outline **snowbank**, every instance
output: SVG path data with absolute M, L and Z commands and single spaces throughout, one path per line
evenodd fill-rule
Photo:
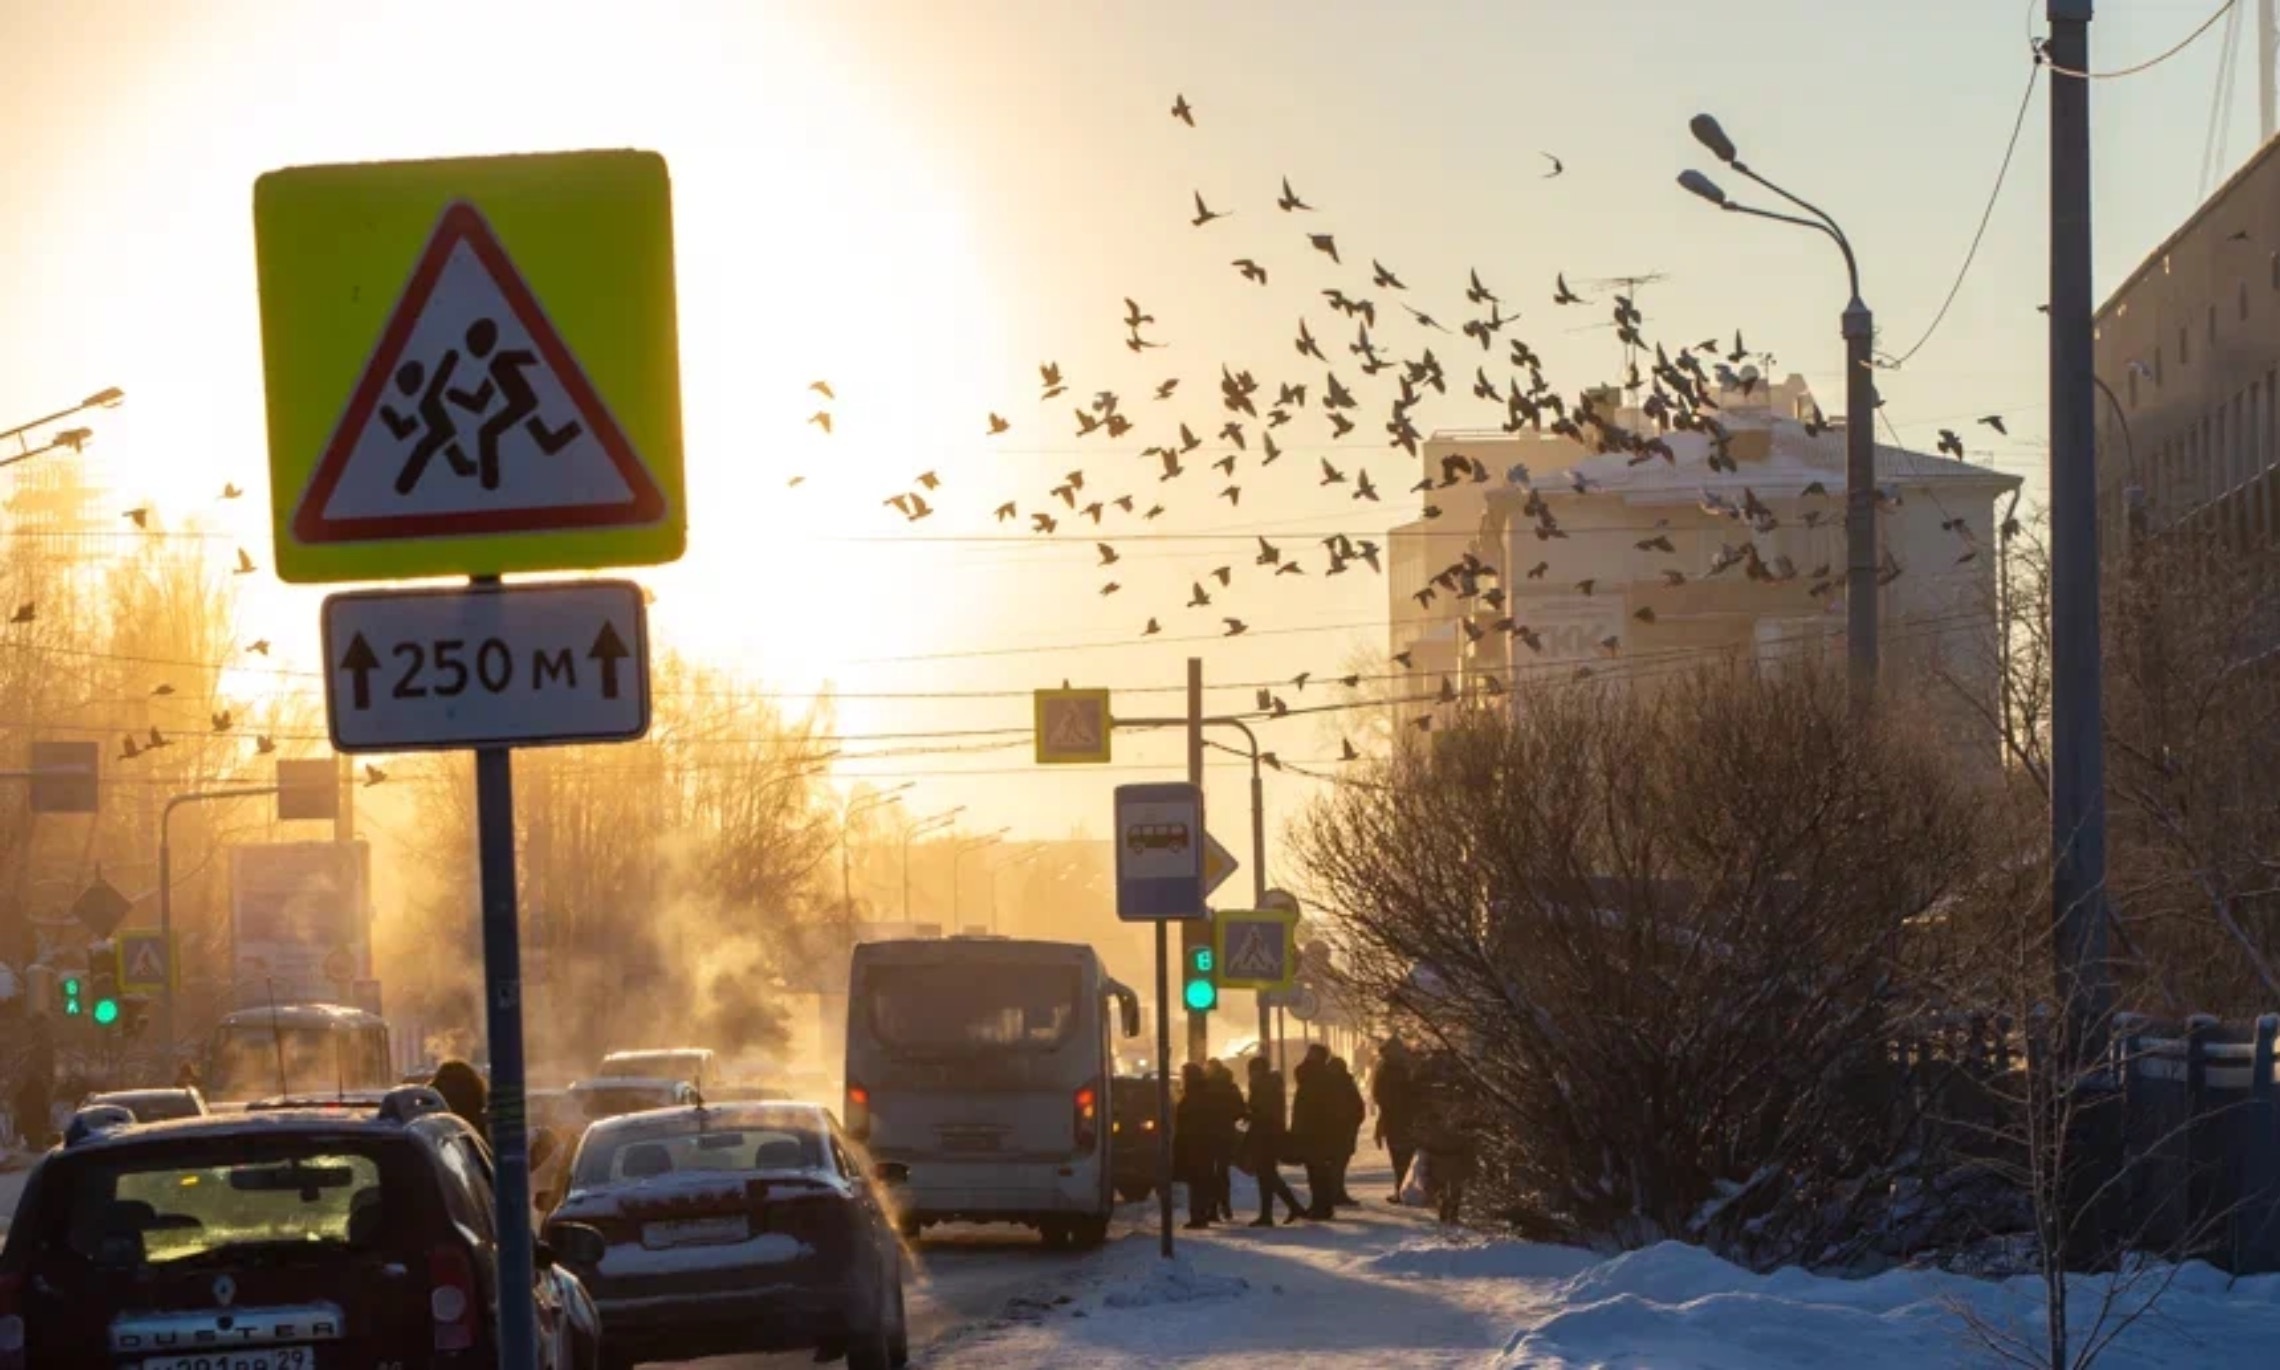
M 1235 1298 L 1247 1293 L 1251 1285 L 1243 1277 L 1206 1273 L 1196 1269 L 1190 1258 L 1176 1256 L 1171 1262 L 1157 1264 L 1142 1278 L 1131 1284 L 1108 1289 L 1100 1300 L 1103 1307 L 1115 1309 L 1137 1309 Z
M 1522 1327 L 1508 1342 L 1496 1370 L 1581 1370 L 1650 1365 L 1659 1370 L 1765 1370 L 1842 1365 L 1848 1370 L 1913 1370 L 1921 1366 L 1989 1361 L 1992 1356 L 1966 1325 L 1965 1310 L 1988 1326 L 2033 1344 L 2043 1335 L 2042 1290 L 2030 1276 L 1997 1283 L 1934 1271 L 1896 1270 L 1865 1280 L 1826 1279 L 1793 1268 L 1758 1276 L 1692 1247 L 1667 1243 L 1595 1264 L 1556 1287 L 1557 1310 Z M 2099 1363 L 2112 1370 L 2257 1364 L 2280 1335 L 2280 1275 L 2231 1282 L 2221 1273 L 2199 1263 L 2148 1274 L 2122 1300 L 2126 1310 L 2168 1281 L 2156 1315 L 2133 1325 Z M 2072 1282 L 2077 1337 L 2108 1286 L 2104 1277 L 2078 1276 Z

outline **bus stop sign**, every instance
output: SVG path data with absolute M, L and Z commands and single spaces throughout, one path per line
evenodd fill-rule
M 1196 785 L 1181 782 L 1121 785 L 1115 791 L 1117 910 L 1121 921 L 1146 922 L 1204 918 L 1204 837 L 1201 792 Z

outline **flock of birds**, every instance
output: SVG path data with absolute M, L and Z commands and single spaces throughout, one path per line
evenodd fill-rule
M 1096 539 L 1101 597 L 1118 595 L 1116 530 L 1163 518 L 1172 491 L 1203 481 L 1232 509 L 1259 507 L 1260 487 L 1285 452 L 1276 435 L 1310 415 L 1336 444 L 1358 432 L 1364 407 L 1381 408 L 1388 447 L 1418 459 L 1424 439 L 1414 413 L 1425 397 L 1449 395 L 1451 363 L 1435 349 L 1478 349 L 1468 398 L 1502 407 L 1501 431 L 1561 434 L 1592 453 L 1623 452 L 1631 465 L 1678 459 L 1666 435 L 1685 430 L 1707 439 L 1711 471 L 1738 472 L 1718 397 L 1731 391 L 1749 397 L 1775 359 L 1749 347 L 1737 329 L 1730 347 L 1715 337 L 1672 349 L 1646 335 L 1644 317 L 1631 295 L 1612 294 L 1610 324 L 1627 351 L 1651 364 L 1631 363 L 1618 388 L 1646 423 L 1630 427 L 1604 391 L 1565 396 L 1546 380 L 1539 352 L 1510 329 L 1521 315 L 1473 269 L 1466 274 L 1465 314 L 1454 330 L 1434 316 L 1400 273 L 1375 257 L 1362 257 L 1310 218 L 1295 229 L 1323 264 L 1317 299 L 1353 336 L 1343 343 L 1302 313 L 1290 342 L 1307 374 L 1270 383 L 1229 362 L 1218 363 L 1215 412 L 1209 421 L 1174 410 L 1192 377 L 1170 376 L 1148 385 L 1136 404 L 1114 389 L 1098 389 L 1071 408 L 1074 438 L 1113 441 L 1143 427 L 1160 439 L 1140 450 L 1154 493 L 1117 488 L 1145 477 L 1075 467 L 1033 498 L 992 496 L 990 506 L 998 523 L 1022 523 L 1040 538 L 1078 530 Z M 1744 536 L 1713 559 L 1708 575 L 1739 567 L 1753 581 L 1803 581 L 1817 599 L 1842 590 L 1828 565 L 1803 573 L 1785 556 L 1760 556 L 1754 536 L 1772 532 L 1781 522 L 1750 490 L 1735 502 L 1705 488 L 1701 509 L 1742 525 Z M 1469 551 L 1439 570 L 1415 596 L 1423 606 L 1444 595 L 1490 608 L 1457 620 L 1474 640 L 1500 630 L 1540 653 L 1542 637 L 1510 611 L 1499 568 Z M 1197 572 L 1184 602 L 1142 616 L 1141 637 L 1158 635 L 1172 611 L 1216 611 L 1225 637 L 1250 631 L 1248 619 L 1223 612 L 1238 569 L 1225 563 Z M 1353 501 L 1379 502 L 1382 493 L 1357 447 L 1351 457 L 1320 456 L 1310 474 L 1317 488 L 1344 487 Z M 1423 497 L 1422 517 L 1438 518 L 1435 491 L 1494 479 L 1480 459 L 1451 453 L 1408 490 Z M 930 469 L 881 502 L 912 524 L 935 515 L 945 490 L 941 473 Z M 1379 544 L 1340 533 L 1321 540 L 1324 576 L 1383 567 Z M 1526 492 L 1523 510 L 1540 542 L 1568 537 L 1552 505 L 1518 464 L 1503 479 Z M 1137 357 L 1164 348 L 1155 314 L 1127 296 L 1120 322 L 1125 348 Z M 1274 580 L 1311 574 L 1303 557 L 1260 535 L 1250 574 Z M 1038 366 L 1039 405 L 1070 397 L 1074 385 L 1056 361 Z M 1188 225 L 1215 234 L 1240 211 L 1213 207 L 1198 190 Z M 1271 273 L 1250 245 L 1228 264 L 1243 283 L 1268 288 Z M 1319 214 L 1285 176 L 1272 205 L 1283 216 Z M 1556 309 L 1592 304 L 1558 272 L 1548 299 Z M 993 440 L 1013 431 L 1013 420 L 992 409 L 982 429 Z M 1197 127 L 1196 109 L 1183 95 L 1175 99 L 1170 115 L 1189 129 Z M 1663 524 L 1638 549 L 1675 553 Z M 1963 519 L 1942 524 L 1964 540 L 1963 561 L 1977 554 Z M 1564 489 L 1587 495 L 1599 487 L 1580 472 L 1571 472 Z M 1961 459 L 1962 438 L 1943 428 L 1939 450 Z M 1666 587 L 1684 585 L 1689 573 L 1673 565 L 1659 574 Z M 1886 584 L 1902 572 L 1888 551 L 1878 576 Z M 833 417 L 826 407 L 809 420 L 829 435 Z M 1609 635 L 1598 646 L 1609 657 L 1620 654 L 1621 639 Z M 1543 152 L 1553 178 L 1567 170 L 1560 158 Z M 1831 514 L 1808 508 L 1802 521 L 1815 527 Z M 818 380 L 810 389 L 835 402 L 832 385 Z M 1826 426 L 1816 412 L 1805 425 L 1816 437 Z M 2002 417 L 1989 414 L 1979 422 L 2002 434 Z M 1633 618 L 1651 625 L 1656 611 L 1642 605 Z M 1539 561 L 1525 576 L 1542 580 L 1550 565 Z M 1587 577 L 1574 584 L 1586 596 L 1597 588 Z M 1350 366 L 1360 379 L 1349 385 L 1339 367 Z M 1817 481 L 1804 495 L 1830 497 Z

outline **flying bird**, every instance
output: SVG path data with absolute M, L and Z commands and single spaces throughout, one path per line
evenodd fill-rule
M 1319 484 L 1325 486 L 1338 483 L 1343 483 L 1346 479 L 1345 474 L 1333 466 L 1327 458 L 1321 458 L 1321 467 L 1323 476 Z
M 1268 272 L 1251 258 L 1234 259 L 1232 264 L 1245 279 L 1263 285 L 1268 284 Z
M 1405 284 L 1400 281 L 1396 275 L 1373 258 L 1371 264 L 1373 273 L 1372 282 L 1375 287 L 1399 290 L 1406 290 Z
M 264 734 L 257 736 L 255 742 L 257 755 L 272 755 L 276 749 L 274 737 Z
M 123 512 L 122 517 L 131 520 L 138 529 L 147 529 L 147 522 L 149 511 L 147 507 L 137 507 Z
M 1192 225 L 1200 228 L 1215 220 L 1230 216 L 1231 212 L 1210 211 L 1199 191 L 1193 193 L 1196 209 L 1196 215 L 1191 221 Z
M 1341 743 L 1342 750 L 1341 761 L 1351 762 L 1360 759 L 1360 754 L 1354 747 L 1350 740 L 1342 738 Z
M 1329 256 L 1335 264 L 1342 264 L 1333 235 L 1329 234 L 1308 234 L 1311 247 Z
M 1941 453 L 1962 460 L 1966 455 L 1961 437 L 1951 429 L 1941 428 L 1938 434 L 1937 450 Z
M 1162 631 L 1156 618 L 1151 617 L 1147 621 L 1142 633 L 1143 637 L 1157 635 Z
M 233 713 L 225 708 L 212 714 L 210 720 L 214 733 L 227 733 L 233 725 Z
M 810 416 L 807 422 L 819 426 L 826 435 L 830 435 L 832 431 L 832 417 L 830 412 L 820 410 Z
M 1063 382 L 1061 370 L 1057 363 L 1048 363 L 1040 365 L 1040 373 L 1043 390 L 1042 399 L 1051 399 L 1063 394 L 1066 388 Z
M 1005 433 L 1010 427 L 1009 422 L 997 413 L 991 412 L 988 417 L 988 431 L 991 436 L 996 436 Z
M 1223 587 L 1231 585 L 1232 567 L 1222 566 L 1211 573 Z
M 19 605 L 14 611 L 9 620 L 10 624 L 27 624 L 36 620 L 36 608 L 34 603 L 26 602 Z
M 233 483 L 225 483 L 220 495 L 222 500 L 233 500 L 241 497 L 243 493 L 242 489 Z
M 1198 580 L 1191 585 L 1191 598 L 1185 606 L 1190 608 L 1207 607 L 1211 604 L 1210 596 Z
M 267 656 L 270 651 L 271 643 L 266 639 L 258 639 L 247 645 L 246 650 L 251 653 Z
M 1281 188 L 1282 192 L 1277 201 L 1278 207 L 1285 212 L 1300 211 L 1312 211 L 1313 207 L 1305 203 L 1294 191 L 1287 176 L 1282 179 Z
M 1102 597 L 1116 593 L 1121 588 L 1119 582 L 1111 581 L 1103 585 L 1099 592 Z
M 1557 305 L 1564 305 L 1575 304 L 1584 302 L 1582 298 L 1571 291 L 1564 279 L 1564 273 L 1558 273 L 1557 278 L 1557 289 L 1552 301 Z
M 252 574 L 257 568 L 249 554 L 242 547 L 236 550 L 236 563 L 233 569 L 233 574 L 242 575 Z
M 1120 556 L 1111 544 L 1100 542 L 1096 546 L 1099 558 L 1098 565 L 1103 567 L 1111 565 L 1120 560 Z
M 1312 336 L 1304 319 L 1302 317 L 1295 345 L 1298 354 L 1326 362 L 1326 359 L 1320 351 L 1317 342 Z
M 1476 269 L 1469 270 L 1469 284 L 1466 294 L 1467 301 L 1474 304 L 1497 302 L 1497 296 L 1483 284 Z
M 1125 297 L 1126 312 L 1123 321 L 1126 328 L 1135 331 L 1144 324 L 1155 322 L 1155 317 L 1151 314 L 1144 313 L 1131 297 Z
M 1564 163 L 1556 156 L 1547 152 L 1540 152 L 1540 155 L 1550 162 L 1552 169 L 1541 178 L 1546 179 L 1556 178 L 1564 173 Z
M 386 772 L 379 767 L 367 762 L 363 768 L 364 776 L 363 785 L 368 788 L 385 782 L 388 777 Z
M 152 688 L 150 693 L 154 697 L 161 697 L 170 696 L 175 693 L 175 687 L 168 683 L 162 682 Z
M 836 397 L 830 384 L 824 380 L 817 380 L 809 384 L 808 389 L 820 394 L 827 400 L 835 401 Z
M 999 522 L 1004 522 L 1018 517 L 1018 510 L 1015 502 L 1009 501 L 997 507 L 994 518 Z
M 1238 636 L 1247 631 L 1248 625 L 1241 619 L 1229 617 L 1222 620 L 1227 625 L 1225 635 L 1229 637 Z
M 1176 94 L 1174 104 L 1171 109 L 1171 115 L 1191 128 L 1195 127 L 1195 122 L 1192 107 L 1186 100 L 1183 94 Z
M 1979 424 L 1988 426 L 2001 435 L 2007 436 L 2007 428 L 2001 415 L 1991 414 L 1982 417 L 1977 420 Z

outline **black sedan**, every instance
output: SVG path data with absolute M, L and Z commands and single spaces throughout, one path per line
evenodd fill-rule
M 587 1130 L 571 1166 L 568 1193 L 546 1223 L 547 1244 L 580 1275 L 601 1313 L 605 1351 L 611 1365 L 813 1347 L 847 1356 L 851 1370 L 882 1370 L 908 1361 L 902 1253 L 888 1201 L 862 1152 L 823 1107 L 807 1103 L 754 1102 L 658 1109 L 597 1122 Z

